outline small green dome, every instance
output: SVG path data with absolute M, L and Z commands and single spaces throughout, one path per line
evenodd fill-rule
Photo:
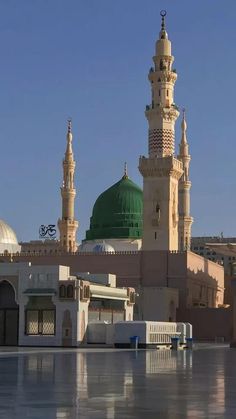
M 127 238 L 134 239 L 142 239 L 142 226 L 143 204 L 143 193 L 139 186 L 130 180 L 125 174 L 121 180 L 116 183 L 100 195 L 94 204 L 92 216 L 90 219 L 90 228 L 86 233 L 86 240 L 103 239 L 111 239 L 118 238 L 123 239 Z

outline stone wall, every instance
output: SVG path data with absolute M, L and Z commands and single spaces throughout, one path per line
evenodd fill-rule
M 231 341 L 232 334 L 233 330 L 233 317 L 231 309 L 218 308 L 192 308 L 188 309 L 177 309 L 177 322 L 188 322 L 192 324 L 193 328 L 193 338 L 196 340 L 207 340 L 211 341 L 220 340 L 219 338 L 224 338 L 224 340 L 228 342 Z

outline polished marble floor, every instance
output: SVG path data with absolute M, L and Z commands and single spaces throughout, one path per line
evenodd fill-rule
M 89 349 L 78 350 L 46 349 L 33 349 L 0 348 L 0 419 L 72 419 L 76 418 L 97 419 L 137 418 L 152 419 L 236 418 L 236 349 L 230 349 L 225 345 L 205 345 L 197 345 L 194 350 L 174 352 L 169 350 L 148 351 Z

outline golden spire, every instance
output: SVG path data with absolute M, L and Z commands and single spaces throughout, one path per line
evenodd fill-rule
M 128 179 L 128 171 L 127 162 L 125 162 L 124 165 L 124 172 L 123 179 Z
M 167 13 L 166 10 L 161 10 L 160 14 L 161 16 L 161 20 L 162 18 L 161 24 L 160 39 L 168 39 L 168 35 L 166 31 L 165 22 L 165 17 Z

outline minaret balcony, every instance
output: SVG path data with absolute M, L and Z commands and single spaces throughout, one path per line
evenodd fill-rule
M 61 196 L 64 198 L 72 198 L 76 196 L 76 189 L 73 188 L 73 189 L 69 187 L 64 186 L 62 187 L 61 188 Z
M 139 170 L 143 177 L 165 177 L 172 176 L 179 180 L 183 173 L 183 167 L 181 162 L 173 156 L 153 157 L 146 158 L 145 156 L 140 156 L 139 163 Z
M 184 226 L 188 231 L 188 229 L 192 227 L 191 226 L 194 220 L 191 216 L 179 213 L 179 226 Z
M 155 69 L 159 69 L 160 67 L 160 66 L 168 68 L 170 68 L 171 65 L 174 61 L 174 56 L 170 55 L 157 55 L 153 56 L 153 61 L 155 65 Z
M 179 190 L 189 190 L 191 187 L 191 181 L 187 180 L 181 180 L 180 178 L 179 185 Z

